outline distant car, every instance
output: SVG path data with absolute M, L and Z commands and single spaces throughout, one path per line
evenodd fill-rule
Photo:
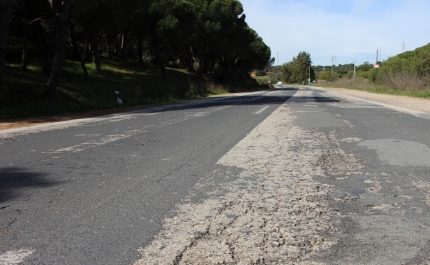
M 282 86 L 283 84 L 280 80 L 277 84 L 278 86 Z

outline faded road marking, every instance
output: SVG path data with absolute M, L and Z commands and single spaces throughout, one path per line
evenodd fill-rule
M 107 137 L 101 138 L 101 139 L 88 142 L 85 142 L 77 145 L 64 148 L 53 151 L 46 153 L 53 153 L 74 152 L 78 152 L 82 151 L 87 148 L 99 146 L 114 142 L 120 140 L 131 137 L 138 134 L 146 132 L 146 130 L 131 130 L 133 131 L 129 131 L 122 134 L 112 135 L 108 135 Z
M 161 127 L 174 124 L 194 118 L 203 117 L 207 116 L 214 112 L 223 110 L 231 106 L 221 106 L 223 107 L 214 108 L 206 111 L 192 112 L 185 113 L 185 115 L 177 118 L 162 122 L 158 125 L 150 125 L 144 126 L 140 129 L 136 130 L 126 131 L 122 133 L 109 135 L 102 138 L 90 141 L 67 147 L 55 150 L 49 151 L 45 153 L 53 153 L 76 152 L 80 152 L 86 149 L 90 148 L 104 145 L 121 140 L 132 137 L 139 134 L 147 132 L 147 129 L 153 127 Z M 76 136 L 82 136 L 81 134 Z
M 268 108 L 270 107 L 268 106 L 265 107 L 254 113 L 254 114 L 258 114 L 256 115 L 260 114 Z
M 9 251 L 5 253 L 0 255 L 0 265 L 9 265 L 18 264 L 22 262 L 36 250 L 32 249 L 20 249 L 22 250 L 13 251 Z
M 313 92 L 308 90 L 304 91 L 303 89 L 299 89 L 292 97 L 287 100 L 287 103 L 297 103 L 295 102 L 301 103 L 305 102 L 314 103 L 316 102 Z

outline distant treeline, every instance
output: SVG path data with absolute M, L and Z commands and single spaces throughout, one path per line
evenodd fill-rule
M 147 63 L 158 65 L 162 74 L 166 78 L 165 67 L 175 67 L 202 74 L 209 73 L 218 76 L 221 83 L 233 78 L 240 80 L 249 75 L 251 70 L 260 69 L 274 62 L 270 49 L 256 32 L 247 25 L 242 4 L 236 0 L 71 0 L 0 0 L 0 86 L 5 87 L 2 77 L 5 65 L 8 37 L 20 40 L 22 44 L 21 65 L 22 71 L 26 70 L 29 56 L 36 56 L 29 53 L 29 44 L 39 48 L 43 55 L 43 71 L 47 77 L 45 97 L 52 98 L 55 94 L 64 58 L 77 60 L 81 62 L 83 73 L 88 75 L 84 62 L 92 61 L 98 70 L 101 68 L 103 56 L 134 60 L 139 63 Z M 16 61 L 16 57 L 10 59 Z

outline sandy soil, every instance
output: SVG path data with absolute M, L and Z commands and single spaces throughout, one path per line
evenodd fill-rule
M 333 92 L 381 103 L 422 112 L 430 113 L 430 100 L 426 99 L 412 98 L 413 97 L 378 94 L 355 90 L 339 88 L 320 88 L 322 89 Z M 33 118 L 10 120 L 4 120 L 0 121 L 0 130 L 33 126 L 45 123 L 64 121 L 75 119 L 85 118 L 110 114 L 114 113 L 118 113 L 135 109 L 144 108 L 149 108 L 157 105 L 149 105 L 144 107 L 120 108 L 77 114 Z
M 404 96 L 391 95 L 379 94 L 356 90 L 339 88 L 321 88 L 321 89 L 341 94 L 372 101 L 412 110 L 423 112 L 430 113 L 430 100 L 410 97 Z

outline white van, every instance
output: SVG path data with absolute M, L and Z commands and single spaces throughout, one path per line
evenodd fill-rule
M 277 84 L 278 86 L 282 86 L 283 84 L 280 80 Z

